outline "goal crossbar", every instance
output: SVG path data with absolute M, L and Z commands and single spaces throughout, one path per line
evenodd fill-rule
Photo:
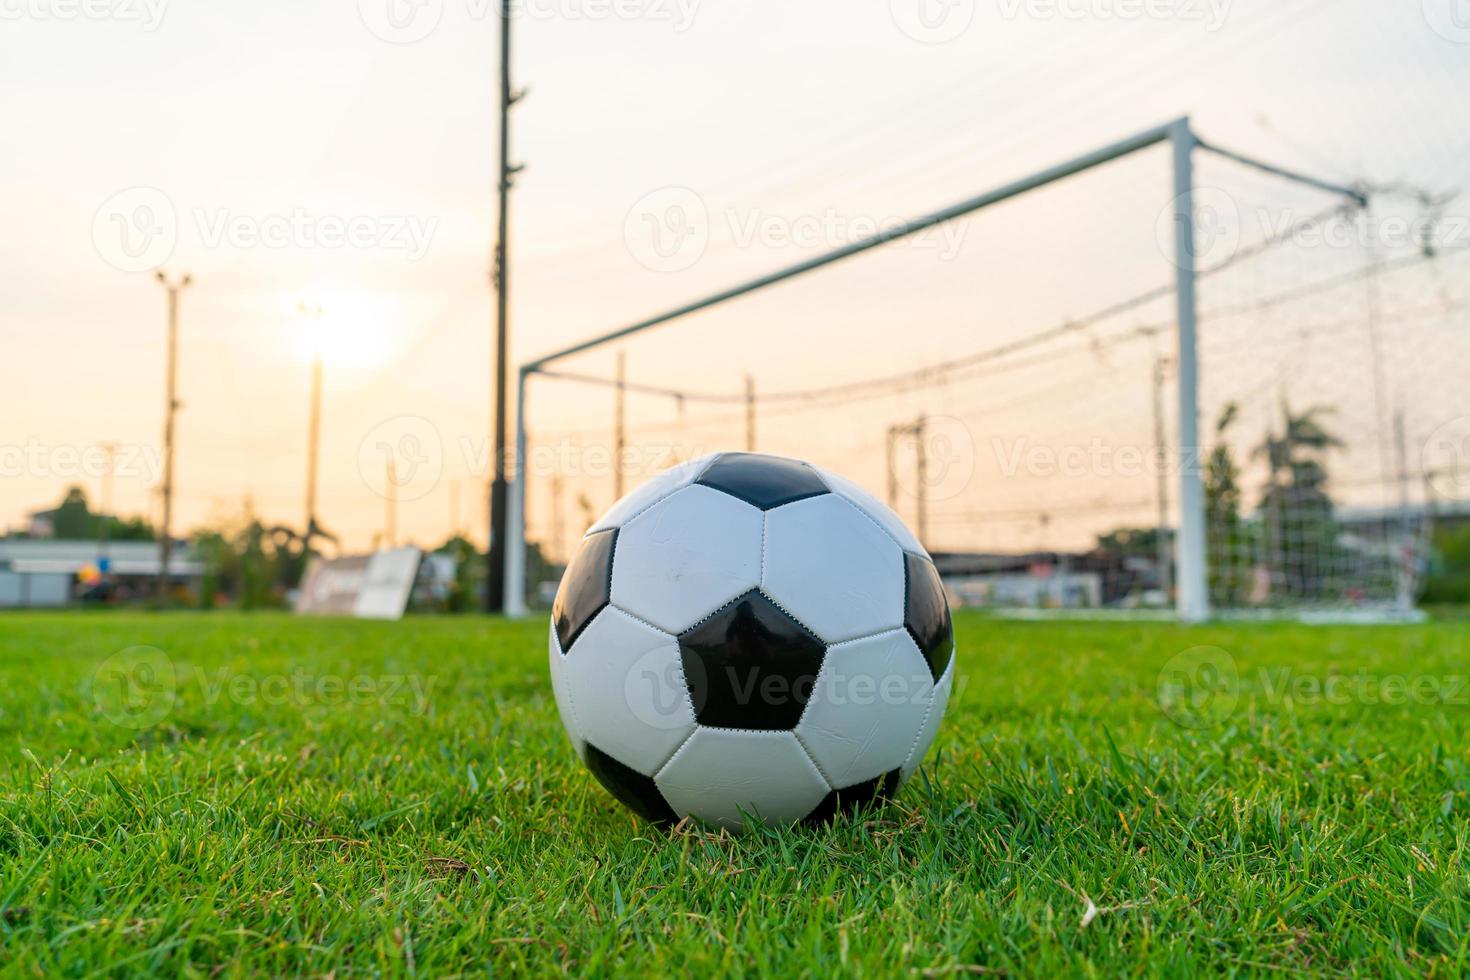
M 514 474 L 509 490 L 505 559 L 505 611 L 510 617 L 526 616 L 525 463 L 527 452 L 526 408 L 528 380 L 535 375 L 559 376 L 548 367 L 567 358 L 633 336 L 926 230 L 1164 142 L 1172 143 L 1174 252 L 1176 311 L 1176 362 L 1178 371 L 1180 475 L 1180 526 L 1176 559 L 1178 564 L 1176 614 L 1184 622 L 1200 622 L 1211 615 L 1206 566 L 1204 497 L 1198 458 L 1198 372 L 1196 338 L 1195 260 L 1192 151 L 1202 149 L 1269 174 L 1346 197 L 1360 205 L 1366 203 L 1365 191 L 1312 177 L 1209 144 L 1193 134 L 1188 117 L 1180 117 L 922 216 L 882 230 L 825 253 L 525 362 L 518 369 Z

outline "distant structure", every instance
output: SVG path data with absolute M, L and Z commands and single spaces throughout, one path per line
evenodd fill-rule
M 110 541 L 106 558 L 101 557 L 96 541 L 51 540 L 39 535 L 30 539 L 18 538 L 0 539 L 0 608 L 56 608 L 82 602 L 104 578 L 112 594 L 137 596 L 150 594 L 161 575 L 157 543 L 150 541 Z M 204 574 L 204 564 L 188 554 L 175 552 L 170 558 L 167 580 L 173 585 L 197 585 Z M 31 513 L 28 521 L 33 531 L 48 512 Z

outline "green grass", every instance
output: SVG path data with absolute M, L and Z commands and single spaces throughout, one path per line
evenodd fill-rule
M 14 974 L 604 973 L 642 976 L 869 973 L 1072 975 L 1311 972 L 1447 976 L 1470 973 L 1470 830 L 1470 623 L 1371 628 L 997 622 L 959 618 L 961 685 L 924 772 L 888 808 L 824 827 L 722 837 L 688 827 L 669 834 L 636 823 L 584 773 L 561 732 L 545 671 L 544 624 L 440 619 L 388 624 L 296 620 L 274 616 L 105 614 L 0 616 L 0 970 Z M 1239 695 L 1172 723 L 1156 700 L 1160 671 L 1179 652 L 1205 643 L 1225 649 L 1239 672 Z M 137 699 L 131 720 L 110 697 L 121 663 L 143 693 L 166 689 L 159 671 L 174 667 L 177 701 Z M 131 653 L 104 666 L 101 703 L 91 681 L 112 653 L 143 643 L 167 654 Z M 1346 678 L 1318 697 L 1312 683 Z

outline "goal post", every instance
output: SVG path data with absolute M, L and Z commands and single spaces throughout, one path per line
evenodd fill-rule
M 1175 615 L 1185 623 L 1209 619 L 1212 610 L 1206 500 L 1202 476 L 1205 451 L 1200 438 L 1200 422 L 1197 278 L 1200 274 L 1196 237 L 1195 150 L 1215 150 L 1236 163 L 1358 201 L 1362 193 L 1218 149 L 1196 138 L 1187 117 L 1156 126 L 912 220 L 896 223 L 819 255 L 633 323 L 594 336 L 520 365 L 517 376 L 515 458 L 507 468 L 515 474 L 509 488 L 507 546 L 505 553 L 506 612 L 513 617 L 527 613 L 527 486 L 529 382 L 537 376 L 568 378 L 552 369 L 559 363 L 766 290 L 859 255 L 1080 175 L 1160 144 L 1169 144 L 1172 179 L 1172 283 L 1158 294 L 1173 293 L 1173 361 L 1177 390 L 1177 431 L 1173 446 L 1177 459 L 1177 530 L 1174 534 Z M 1161 547 L 1168 543 L 1160 527 Z

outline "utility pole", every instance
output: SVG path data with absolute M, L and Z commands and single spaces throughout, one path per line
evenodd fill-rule
M 392 549 L 396 544 L 396 473 L 393 459 L 389 457 L 386 466 L 386 479 L 385 490 L 386 510 L 385 549 Z
M 746 375 L 745 382 L 746 426 L 746 452 L 756 452 L 756 414 L 755 383 L 752 375 Z
M 1160 357 L 1155 360 L 1153 375 L 1153 389 L 1154 433 L 1158 466 L 1157 481 L 1157 503 L 1158 511 L 1156 537 L 1156 546 L 1160 588 L 1167 602 L 1172 591 L 1172 549 L 1169 537 L 1168 518 L 1168 475 L 1166 462 L 1168 458 L 1165 439 L 1164 405 L 1166 374 L 1168 366 L 1168 358 Z
M 885 454 L 887 477 L 887 502 L 889 507 L 896 512 L 898 508 L 898 485 L 895 456 L 896 441 L 901 427 L 890 425 L 886 433 Z
M 626 360 L 624 351 L 618 351 L 616 363 L 616 388 L 615 397 L 613 471 L 614 483 L 613 500 L 621 500 L 624 494 L 624 475 L 623 460 L 626 447 Z
M 552 554 L 557 560 L 566 555 L 564 547 L 563 496 L 564 486 L 562 477 L 558 474 L 553 474 L 551 481 L 552 507 L 551 520 L 551 538 Z
M 895 455 L 896 441 L 901 437 L 913 438 L 915 445 L 916 485 L 916 530 L 919 541 L 927 547 L 927 501 L 928 491 L 926 437 L 927 416 L 921 414 L 913 423 L 891 425 L 887 433 L 886 452 L 888 468 L 888 488 L 889 506 L 897 511 L 898 486 Z
M 312 541 L 319 527 L 316 508 L 317 500 L 321 407 L 322 393 L 322 352 L 318 337 L 312 337 L 313 354 L 308 429 L 305 529 L 303 544 L 303 558 L 309 558 L 312 550 Z M 318 329 L 324 311 L 320 305 L 311 307 L 301 302 L 297 308 L 310 321 L 315 321 L 315 327 L 308 323 L 308 329 Z
M 917 536 L 921 545 L 927 548 L 929 540 L 927 529 L 927 504 L 928 490 L 926 440 L 925 430 L 927 421 L 926 416 L 921 414 L 914 424 L 913 434 L 915 439 L 917 496 Z
M 1396 606 L 1402 611 L 1407 612 L 1413 609 L 1413 565 L 1417 559 L 1416 550 L 1412 543 L 1413 537 L 1409 497 L 1409 480 L 1404 412 L 1399 407 L 1394 414 L 1394 434 L 1397 459 L 1397 475 L 1399 486 L 1399 530 L 1400 534 L 1399 561 L 1396 567 Z
M 191 284 L 192 278 L 188 274 L 171 283 L 163 271 L 156 272 L 156 279 L 167 289 L 168 303 L 166 381 L 166 408 L 164 438 L 164 471 L 161 495 L 162 513 L 159 542 L 159 569 L 157 583 L 158 600 L 161 607 L 167 606 L 170 580 L 170 564 L 172 547 L 171 530 L 175 444 L 175 416 L 179 404 L 176 391 L 177 343 L 179 293 Z
M 490 540 L 488 549 L 486 611 L 496 613 L 503 611 L 505 604 L 504 566 L 507 543 L 507 460 L 506 423 L 509 283 L 510 261 L 508 207 L 513 177 L 523 167 L 510 165 L 509 142 L 510 110 L 525 94 L 513 90 L 511 79 L 511 21 L 513 0 L 500 0 L 500 119 L 498 202 L 498 226 L 493 278 L 497 296 L 493 376 L 493 474 L 490 491 Z M 518 479 L 524 480 L 524 461 L 517 459 Z

